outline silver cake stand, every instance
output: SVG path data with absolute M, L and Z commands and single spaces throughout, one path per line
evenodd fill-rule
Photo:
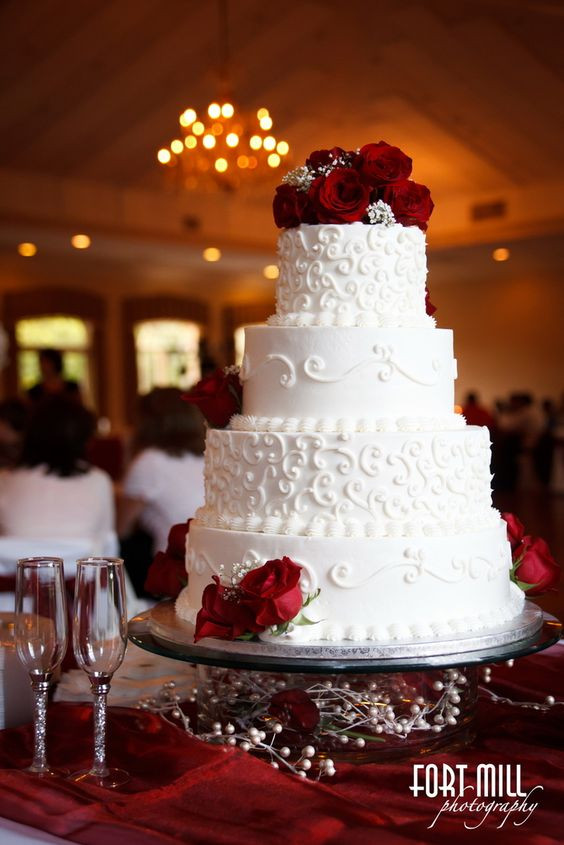
M 562 634 L 562 624 L 528 599 L 522 612 L 508 623 L 478 632 L 425 641 L 353 642 L 312 642 L 296 644 L 282 640 L 242 642 L 206 639 L 193 643 L 193 626 L 177 617 L 173 602 L 164 602 L 129 621 L 129 638 L 135 645 L 154 653 L 197 665 L 199 678 L 197 696 L 198 734 L 234 745 L 233 735 L 223 732 L 227 725 L 243 745 L 259 731 L 265 734 L 265 744 L 280 745 L 289 753 L 314 746 L 318 756 L 363 762 L 391 759 L 453 749 L 468 743 L 474 735 L 479 667 L 533 654 L 557 642 Z M 319 720 L 312 728 L 311 705 L 303 707 L 304 695 L 317 706 Z

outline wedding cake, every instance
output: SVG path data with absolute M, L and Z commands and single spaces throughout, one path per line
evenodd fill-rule
M 301 568 L 301 593 L 315 597 L 306 610 L 311 624 L 288 626 L 283 635 L 289 641 L 408 641 L 478 631 L 504 622 L 521 612 L 524 594 L 508 577 L 512 563 L 505 523 L 492 505 L 489 431 L 466 423 L 454 410 L 454 382 L 456 375 L 452 330 L 436 328 L 427 292 L 425 231 L 433 206 L 428 190 L 410 179 L 411 160 L 397 148 L 381 142 L 350 153 L 339 148 L 315 152 L 301 168 L 291 172 L 277 190 L 274 204 L 275 220 L 281 228 L 275 314 L 264 325 L 247 327 L 241 371 L 242 407 L 225 428 L 208 429 L 205 462 L 206 501 L 191 524 L 187 542 L 188 585 L 177 601 L 177 614 L 193 622 L 202 605 L 202 594 L 214 576 L 230 583 L 269 560 L 288 558 Z

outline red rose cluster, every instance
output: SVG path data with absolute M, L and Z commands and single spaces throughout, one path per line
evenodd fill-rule
M 502 518 L 507 522 L 507 532 L 512 551 L 513 568 L 511 574 L 512 579 L 530 596 L 535 596 L 545 592 L 557 590 L 560 574 L 560 567 L 551 555 L 548 545 L 543 539 L 525 535 L 525 528 L 518 518 L 512 513 L 502 513 Z
M 219 368 L 209 375 L 205 377 L 192 388 L 182 398 L 186 401 L 195 405 L 199 408 L 209 425 L 219 428 L 224 428 L 234 414 L 240 412 L 242 405 L 242 387 L 238 373 L 234 368 L 227 368 L 223 370 Z
M 368 206 L 381 200 L 390 206 L 397 223 L 407 226 L 417 226 L 425 232 L 434 205 L 428 188 L 411 180 L 412 160 L 397 147 L 381 141 L 363 146 L 358 152 L 348 152 L 339 147 L 315 151 L 307 158 L 305 166 L 292 172 L 276 190 L 273 205 L 275 223 L 280 228 L 292 228 L 301 224 L 369 222 Z
M 185 523 L 173 525 L 169 532 L 167 549 L 163 552 L 159 551 L 155 556 L 147 573 L 144 587 L 147 592 L 158 597 L 176 598 L 186 583 L 185 557 L 186 551 L 186 538 L 189 531 L 191 519 Z
M 213 582 L 205 588 L 202 599 L 202 607 L 197 616 L 194 641 L 209 637 L 232 640 L 247 634 L 260 633 L 268 627 L 283 625 L 296 617 L 303 606 L 303 599 L 299 584 L 301 568 L 287 557 L 268 561 L 262 566 L 248 572 L 236 587 L 223 586 L 217 576 L 213 576 Z

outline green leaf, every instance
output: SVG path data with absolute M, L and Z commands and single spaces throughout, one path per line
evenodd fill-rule
M 302 610 L 306 607 L 314 600 L 318 597 L 321 591 L 319 587 L 313 594 L 309 594 L 307 598 L 303 603 L 302 606 Z
M 315 625 L 320 623 L 318 622 L 323 620 L 314 621 L 310 620 L 307 617 L 300 615 L 293 620 L 293 624 L 297 626 Z
M 349 730 L 345 731 L 340 731 L 338 727 L 334 725 L 324 725 L 325 730 L 337 731 L 341 734 L 347 736 L 351 738 L 360 738 L 364 739 L 368 742 L 384 742 L 387 740 L 385 738 L 368 734 L 358 731 Z
M 244 641 L 248 641 L 252 640 L 255 636 L 256 635 L 252 632 L 247 632 L 235 638 L 237 640 Z

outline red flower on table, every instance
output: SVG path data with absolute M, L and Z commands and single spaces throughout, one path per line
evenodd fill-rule
M 280 691 L 272 696 L 268 710 L 269 714 L 276 719 L 285 727 L 301 732 L 310 732 L 318 725 L 320 718 L 319 709 L 304 690 L 296 688 Z
M 299 584 L 301 572 L 301 568 L 286 556 L 281 559 L 270 560 L 262 566 L 247 573 L 241 581 L 239 586 L 243 592 L 245 603 L 253 609 L 257 623 L 264 628 L 278 625 L 292 620 L 299 612 L 303 603 L 303 599 Z
M 387 185 L 379 193 L 379 197 L 390 206 L 397 222 L 406 226 L 417 225 L 422 231 L 426 231 L 428 221 L 432 213 L 434 206 L 429 190 L 426 186 L 410 180 L 406 180 Z
M 357 171 L 353 169 L 344 167 L 337 167 L 326 176 L 320 176 L 313 183 L 310 189 L 311 201 L 320 223 L 348 223 L 361 221 L 365 215 L 370 198 L 370 188 L 362 182 Z
M 224 428 L 229 422 L 230 418 L 241 410 L 242 404 L 242 387 L 238 373 L 234 368 L 227 368 L 223 370 L 219 368 L 201 380 L 183 396 L 184 400 L 195 405 L 199 408 L 209 425 L 219 428 Z
M 408 179 L 412 170 L 412 160 L 398 148 L 383 141 L 364 145 L 360 150 L 354 161 L 354 166 L 358 171 L 365 182 L 372 187 L 380 187 L 384 185 L 403 181 Z
M 159 551 L 155 556 L 147 573 L 144 587 L 147 592 L 158 597 L 176 598 L 186 583 L 185 555 L 186 539 L 189 530 L 191 519 L 185 523 L 177 524 L 170 529 L 166 551 Z

